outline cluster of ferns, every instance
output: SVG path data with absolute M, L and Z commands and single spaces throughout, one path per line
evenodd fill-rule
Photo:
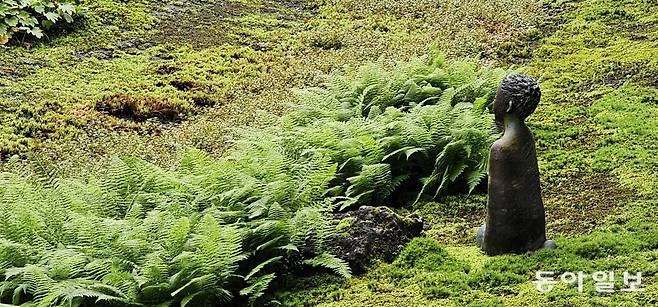
M 233 146 L 225 156 L 216 159 L 199 150 L 191 149 L 182 154 L 178 166 L 166 169 L 136 158 L 115 158 L 103 173 L 90 178 L 55 178 L 42 174 L 0 174 L 0 302 L 37 305 L 114 306 L 137 305 L 188 306 L 261 304 L 274 280 L 289 271 L 291 259 L 302 257 L 302 264 L 329 269 L 345 278 L 350 276 L 349 265 L 333 255 L 327 244 L 336 227 L 331 213 L 364 205 L 403 205 L 440 197 L 452 186 L 460 184 L 470 191 L 486 176 L 488 148 L 497 135 L 488 108 L 498 83 L 507 72 L 499 69 L 480 69 L 468 62 L 446 62 L 441 58 L 426 57 L 385 69 L 382 64 L 370 64 L 353 72 L 333 75 L 324 87 L 294 91 L 298 100 L 286 116 L 274 118 L 268 127 L 236 129 Z

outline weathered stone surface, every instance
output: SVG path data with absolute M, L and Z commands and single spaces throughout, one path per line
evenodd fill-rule
M 344 213 L 336 213 L 335 217 L 340 221 L 335 234 L 329 238 L 328 243 L 333 254 L 349 263 L 354 273 L 361 273 L 376 260 L 381 260 L 389 262 L 393 260 L 412 238 L 420 236 L 423 230 L 430 228 L 419 215 L 413 214 L 405 217 L 397 214 L 387 207 L 380 207 L 362 206 L 358 210 Z

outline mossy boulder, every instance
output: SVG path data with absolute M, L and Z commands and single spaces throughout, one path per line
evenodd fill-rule
M 365 271 L 369 265 L 378 260 L 389 262 L 393 261 L 403 248 L 415 237 L 420 236 L 423 231 L 427 229 L 427 225 L 421 217 L 415 214 L 404 216 L 398 215 L 389 208 L 383 207 L 362 206 L 357 210 L 345 213 L 338 213 L 334 215 L 339 221 L 336 233 L 329 238 L 329 244 L 334 254 L 349 263 L 354 273 L 360 273 Z

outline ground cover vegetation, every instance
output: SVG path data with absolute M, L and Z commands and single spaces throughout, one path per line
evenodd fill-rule
M 2 301 L 47 305 L 51 303 L 92 304 L 160 303 L 199 305 L 204 301 L 309 306 L 385 305 L 396 306 L 643 306 L 655 304 L 658 231 L 656 220 L 655 116 L 658 18 L 655 1 L 570 0 L 532 1 L 281 1 L 101 1 L 81 1 L 88 11 L 71 26 L 47 30 L 48 40 L 12 39 L 0 53 L 0 92 L 3 168 L 13 171 L 2 176 Z M 560 248 L 528 255 L 485 257 L 473 245 L 474 228 L 482 223 L 486 196 L 468 193 L 482 179 L 488 145 L 495 136 L 486 107 L 496 83 L 507 71 L 487 68 L 492 63 L 538 76 L 543 93 L 542 105 L 528 121 L 536 135 L 550 238 L 556 238 Z M 331 221 L 330 212 L 363 204 L 390 205 L 422 215 L 433 227 L 424 238 L 413 240 L 393 263 L 381 263 L 362 276 L 346 279 L 350 270 L 322 242 L 341 221 Z M 646 292 L 603 294 L 595 293 L 590 278 L 581 294 L 573 286 L 561 285 L 547 295 L 538 293 L 531 282 L 539 269 L 557 272 L 641 271 Z M 446 61 L 435 55 L 396 66 L 392 63 L 426 53 L 430 43 L 449 58 L 469 56 L 471 61 Z M 305 276 L 282 274 L 292 263 L 329 269 L 299 273 Z M 110 158 L 116 154 L 130 154 L 141 158 Z
M 447 56 L 470 56 L 483 59 L 479 63 L 491 63 L 497 56 L 493 49 L 513 33 L 527 31 L 539 20 L 534 12 L 541 12 L 536 1 L 525 1 L 519 6 L 508 5 L 505 1 L 474 1 L 468 6 L 462 6 L 459 1 L 446 1 L 438 5 L 432 1 L 183 1 L 80 1 L 86 9 L 85 17 L 77 18 L 73 27 L 53 29 L 47 39 L 11 43 L 0 52 L 0 96 L 2 132 L 0 144 L 5 158 L 17 153 L 22 157 L 41 153 L 64 176 L 100 169 L 93 161 L 108 161 L 113 154 L 131 154 L 164 166 L 175 163 L 176 159 L 172 153 L 191 146 L 219 155 L 227 146 L 225 135 L 235 126 L 260 124 L 259 110 L 280 114 L 286 112 L 292 89 L 323 84 L 329 72 L 380 60 L 387 66 L 425 54 L 432 42 Z
M 115 159 L 104 176 L 80 180 L 52 178 L 48 173 L 22 179 L 20 175 L 6 174 L 2 185 L 2 268 L 1 300 L 17 304 L 32 302 L 41 305 L 64 304 L 164 304 L 196 305 L 257 303 L 282 266 L 294 266 L 286 258 L 297 252 L 307 265 L 330 268 L 343 277 L 350 277 L 350 268 L 324 248 L 324 242 L 336 224 L 329 213 L 361 204 L 382 204 L 407 191 L 413 191 L 406 203 L 445 194 L 448 187 L 462 180 L 466 191 L 472 190 L 486 175 L 486 154 L 496 135 L 492 118 L 485 107 L 492 101 L 496 86 L 506 73 L 499 69 L 476 70 L 475 64 L 464 62 L 446 63 L 438 57 L 419 59 L 389 72 L 373 64 L 362 68 L 355 80 L 339 75 L 334 76 L 327 88 L 299 91 L 299 108 L 281 118 L 274 118 L 270 128 L 251 128 L 239 133 L 232 150 L 223 158 L 216 161 L 197 150 L 190 151 L 182 157 L 177 170 L 168 171 L 136 158 Z
M 350 305 L 433 306 L 644 306 L 656 304 L 656 242 L 655 187 L 656 181 L 654 128 L 656 88 L 655 79 L 657 45 L 655 39 L 658 28 L 655 2 L 649 1 L 546 1 L 548 21 L 534 33 L 515 38 L 503 44 L 499 50 L 502 59 L 524 65 L 521 69 L 539 78 L 543 93 L 538 112 L 528 119 L 536 137 L 546 206 L 549 236 L 558 239 L 559 249 L 520 256 L 484 257 L 472 244 L 474 228 L 483 223 L 485 196 L 451 196 L 441 202 L 427 203 L 415 207 L 418 213 L 428 218 L 434 227 L 425 238 L 410 244 L 400 257 L 408 258 L 410 252 L 417 260 L 411 265 L 383 264 L 362 277 L 345 282 L 331 277 L 311 277 L 295 282 L 299 290 L 280 293 L 290 305 L 346 306 Z M 620 277 L 623 271 L 643 271 L 645 292 L 602 294 L 595 292 L 591 278 L 585 280 L 584 293 L 579 293 L 573 285 L 562 284 L 547 295 L 540 294 L 532 283 L 537 270 L 555 271 L 557 276 L 563 272 L 615 271 L 617 288 L 623 286 Z M 428 261 L 437 267 L 428 269 Z

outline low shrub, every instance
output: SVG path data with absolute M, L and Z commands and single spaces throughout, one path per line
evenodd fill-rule
M 478 69 L 468 62 L 447 63 L 438 57 L 434 59 L 422 58 L 387 71 L 377 64 L 365 65 L 353 79 L 340 74 L 333 77 L 326 88 L 307 89 L 296 93 L 299 101 L 295 111 L 281 119 L 281 124 L 267 129 L 252 129 L 245 132 L 238 145 L 240 154 L 256 157 L 269 156 L 265 160 L 284 161 L 292 165 L 307 165 L 309 160 L 316 160 L 311 169 L 319 167 L 318 161 L 335 169 L 327 191 L 318 191 L 337 200 L 341 209 L 360 204 L 407 203 L 445 195 L 451 185 L 464 181 L 466 187 L 463 192 L 471 192 L 486 175 L 489 149 L 496 136 L 492 116 L 486 111 L 493 98 L 497 85 L 505 74 L 504 70 Z
M 52 27 L 58 23 L 64 22 L 69 23 L 73 22 L 73 17 L 80 13 L 81 9 L 77 0 L 2 0 L 0 3 L 0 45 L 4 45 L 17 33 L 25 33 L 37 38 L 41 38 L 45 35 L 43 31 Z

